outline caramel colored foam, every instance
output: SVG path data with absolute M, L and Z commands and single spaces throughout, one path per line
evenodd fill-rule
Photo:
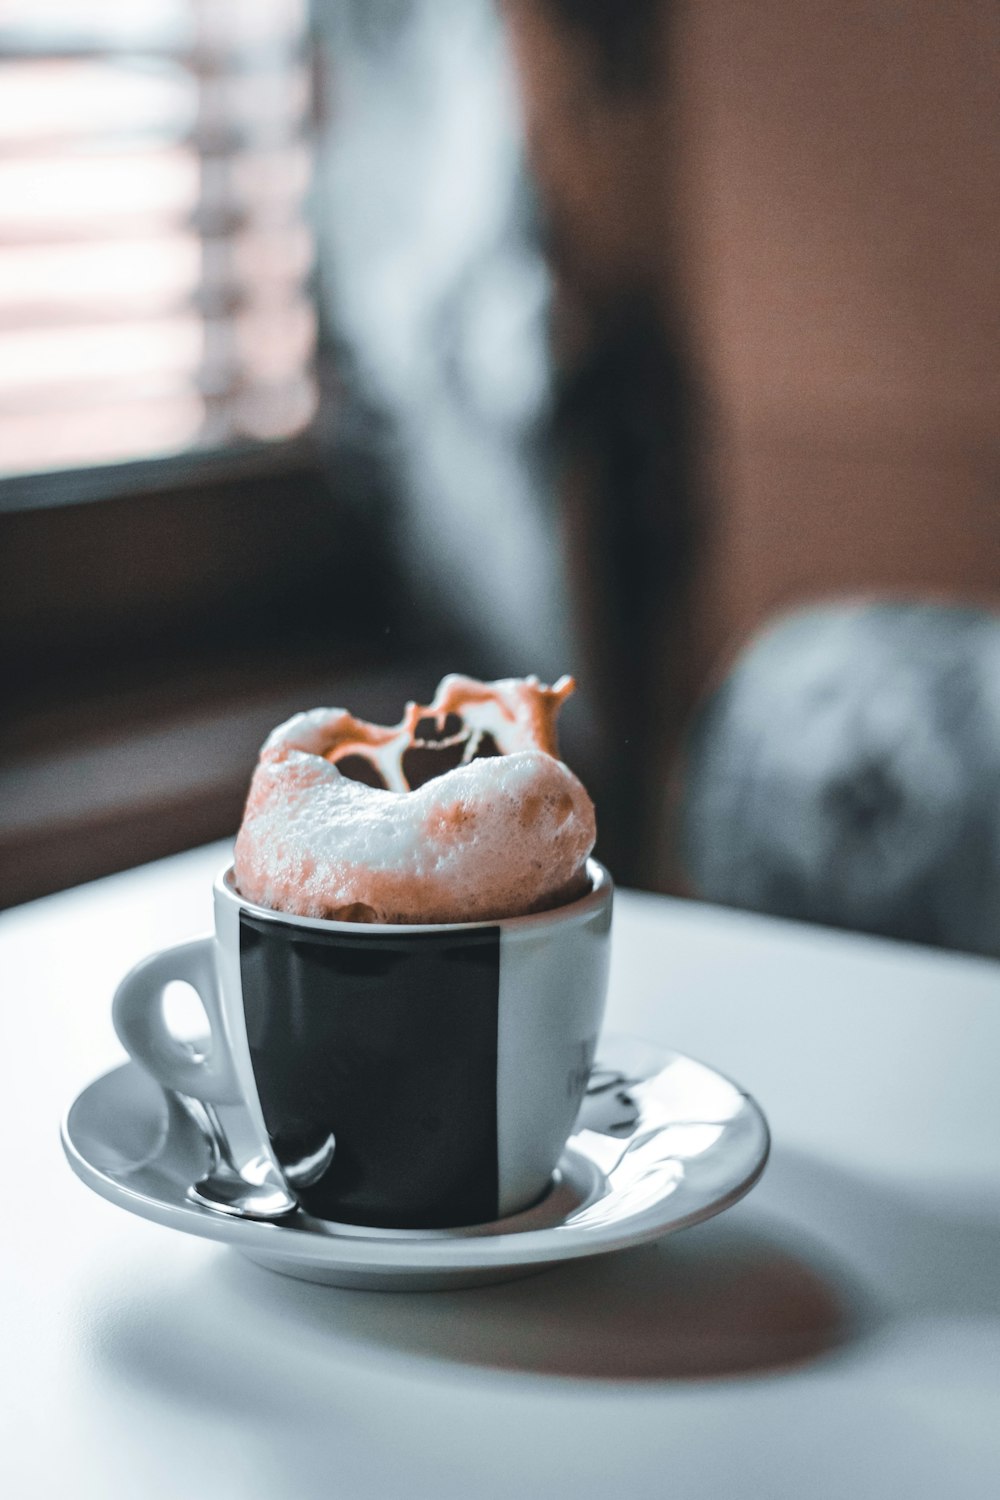
M 582 784 L 557 757 L 556 718 L 574 683 L 565 677 L 550 689 L 532 678 L 486 683 L 454 675 L 443 680 L 431 705 L 409 704 L 399 726 L 376 726 L 338 709 L 317 709 L 296 716 L 272 732 L 261 751 L 236 845 L 235 872 L 239 891 L 257 904 L 301 915 L 351 921 L 414 923 L 468 921 L 507 917 L 560 905 L 586 889 L 585 863 L 595 840 L 594 808 Z M 432 720 L 440 736 L 434 746 L 462 746 L 461 763 L 410 790 L 402 768 L 405 752 L 429 740 L 416 738 L 417 726 Z M 343 776 L 336 763 L 359 754 L 376 766 L 385 788 Z M 462 732 L 446 737 L 444 727 L 452 714 L 462 718 Z M 489 758 L 475 758 L 489 736 Z

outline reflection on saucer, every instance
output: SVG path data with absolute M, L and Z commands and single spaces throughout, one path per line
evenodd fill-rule
M 625 1137 L 631 1135 L 639 1116 L 639 1107 L 628 1089 L 639 1080 L 629 1078 L 620 1071 L 595 1064 L 576 1123 L 576 1130 L 585 1129 L 610 1136 Z

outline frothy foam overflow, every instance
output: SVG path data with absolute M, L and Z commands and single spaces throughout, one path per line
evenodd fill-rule
M 594 808 L 582 784 L 558 758 L 556 719 L 575 682 L 566 676 L 549 688 L 533 677 L 487 683 L 452 674 L 443 679 L 430 705 L 409 704 L 398 726 L 373 725 L 341 709 L 316 709 L 297 715 L 271 733 L 260 754 L 236 846 L 235 875 L 241 894 L 258 904 L 306 916 L 366 922 L 419 923 L 484 920 L 546 909 L 576 897 L 586 888 L 586 861 L 595 841 Z

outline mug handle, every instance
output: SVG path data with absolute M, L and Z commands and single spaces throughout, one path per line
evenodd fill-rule
M 119 984 L 113 1000 L 112 1018 L 115 1031 L 129 1055 L 163 1086 L 211 1104 L 238 1104 L 242 1097 L 224 1026 L 212 935 L 154 953 L 136 965 Z M 201 999 L 209 1022 L 212 1043 L 208 1054 L 202 1057 L 169 1030 L 164 1014 L 163 997 L 166 986 L 177 980 L 191 985 Z

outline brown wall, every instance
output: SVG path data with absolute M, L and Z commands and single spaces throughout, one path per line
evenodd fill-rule
M 608 87 L 584 15 L 601 9 L 554 0 L 505 0 L 523 85 L 530 156 L 558 233 L 561 263 L 578 289 L 598 298 L 616 278 L 650 279 L 661 287 L 665 323 L 680 328 L 703 388 L 711 521 L 695 622 L 703 663 L 776 609 L 817 593 L 879 589 L 958 594 L 1000 601 L 1000 406 L 998 246 L 1000 242 L 1000 8 L 991 0 L 679 0 L 660 6 L 663 22 L 647 79 L 632 87 Z M 653 0 L 632 0 L 619 16 L 651 12 Z
M 631 402 L 632 469 L 651 472 L 657 493 L 632 493 L 613 477 L 581 504 L 567 485 L 568 509 L 602 511 L 605 539 L 631 537 L 636 554 L 631 580 L 594 541 L 577 573 L 580 614 L 596 618 L 598 638 L 614 643 L 607 681 L 635 662 L 624 712 L 606 685 L 602 697 L 611 781 L 630 786 L 636 849 L 628 876 L 653 885 L 673 883 L 664 784 L 692 706 L 741 642 L 770 615 L 816 596 L 878 592 L 1000 602 L 1000 385 L 997 250 L 1000 243 L 1000 10 L 994 0 L 503 0 L 521 83 L 528 151 L 550 226 L 562 353 L 568 371 L 606 337 L 620 306 L 641 307 L 682 362 L 680 378 L 667 372 L 659 406 L 634 379 L 601 387 L 609 408 Z M 671 486 L 648 461 L 657 443 L 694 446 Z M 583 648 L 579 672 L 601 683 L 601 671 Z M 668 608 L 635 605 L 642 593 L 659 593 Z M 679 519 L 674 532 L 649 519 L 657 511 Z
M 1000 603 L 1000 283 L 997 270 L 1000 239 L 1000 9 L 990 0 L 687 0 L 679 9 L 667 77 L 676 102 L 676 135 L 659 140 L 665 183 L 675 177 L 676 190 L 665 199 L 664 281 L 675 277 L 677 231 L 685 311 L 710 404 L 715 516 L 702 596 L 707 653 L 788 603 L 820 593 L 877 589 L 980 597 Z

